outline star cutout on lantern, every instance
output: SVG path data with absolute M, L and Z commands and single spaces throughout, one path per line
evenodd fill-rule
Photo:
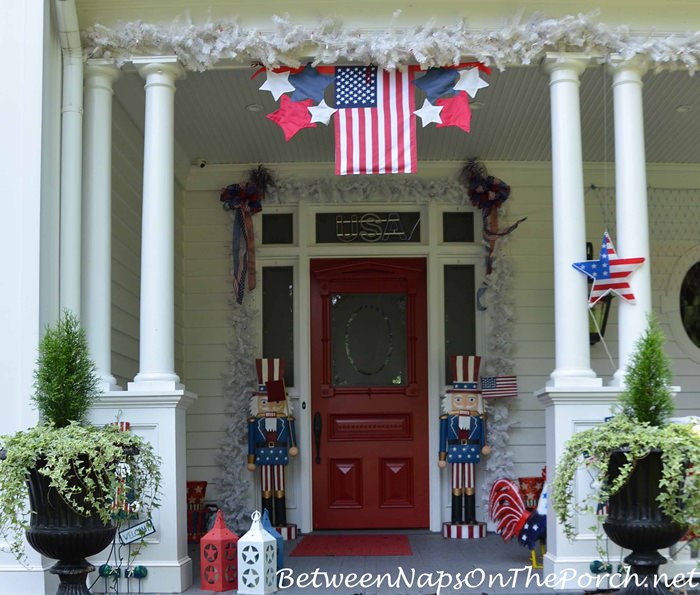
M 414 80 L 414 85 L 425 92 L 429 101 L 434 104 L 437 99 L 444 96 L 450 96 L 454 95 L 454 86 L 459 74 L 457 70 L 445 68 L 429 68 L 425 75 Z
M 295 88 L 292 98 L 295 101 L 300 101 L 304 99 L 311 98 L 317 103 L 323 100 L 325 88 L 329 86 L 333 81 L 333 77 L 321 74 L 309 64 L 300 72 L 289 76 L 289 83 Z
M 455 84 L 453 88 L 458 91 L 466 91 L 470 97 L 474 98 L 480 88 L 489 87 L 488 83 L 479 77 L 479 68 L 470 68 L 472 69 L 464 70 L 459 72 L 459 81 Z
M 298 132 L 304 128 L 315 128 L 316 124 L 311 121 L 311 116 L 307 108 L 313 103 L 311 99 L 295 102 L 286 95 L 282 95 L 281 105 L 278 110 L 265 116 L 280 126 L 283 130 L 287 142 Z
M 421 118 L 422 126 L 423 127 L 432 122 L 439 124 L 443 121 L 440 116 L 443 106 L 432 105 L 426 98 L 421 108 L 413 112 L 416 115 Z
M 589 308 L 606 295 L 612 292 L 631 303 L 635 303 L 635 297 L 629 284 L 628 279 L 632 272 L 642 265 L 645 261 L 645 257 L 622 258 L 618 257 L 608 232 L 604 231 L 599 259 L 572 263 L 572 266 L 589 277 L 593 280 L 589 297 Z
M 463 92 L 459 92 L 455 97 L 438 99 L 435 104 L 443 107 L 441 114 L 442 123 L 435 125 L 439 127 L 456 126 L 462 129 L 466 132 L 470 131 L 471 112 L 467 98 L 467 94 Z
M 308 110 L 311 115 L 311 122 L 319 122 L 328 125 L 331 117 L 337 110 L 337 109 L 329 107 L 324 99 L 316 106 L 312 106 L 308 107 Z
M 242 555 L 242 559 L 244 563 L 248 564 L 252 564 L 257 563 L 259 557 L 259 553 L 257 549 L 253 546 L 246 546 L 243 550 Z
M 267 79 L 259 89 L 262 91 L 266 90 L 271 92 L 275 100 L 278 100 L 284 93 L 295 90 L 295 88 L 289 81 L 289 71 L 278 73 L 268 70 L 267 73 Z
M 216 568 L 212 566 L 208 566 L 205 570 L 205 579 L 208 584 L 212 584 L 216 582 L 218 577 L 218 572 Z

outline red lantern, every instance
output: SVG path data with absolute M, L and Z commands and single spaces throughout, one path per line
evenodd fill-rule
M 201 589 L 219 592 L 238 589 L 237 572 L 237 544 L 239 537 L 233 533 L 227 528 L 220 510 L 219 509 L 212 529 L 202 537 L 200 543 Z

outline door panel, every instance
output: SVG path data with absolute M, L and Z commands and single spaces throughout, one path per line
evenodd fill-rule
M 429 523 L 428 494 L 426 292 L 424 259 L 324 259 L 311 262 L 312 407 L 321 418 L 320 453 L 313 466 L 314 529 L 338 528 L 427 527 Z

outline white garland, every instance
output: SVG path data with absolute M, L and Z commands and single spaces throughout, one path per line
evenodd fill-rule
M 281 204 L 297 202 L 301 200 L 331 203 L 347 203 L 372 201 L 381 202 L 410 202 L 414 204 L 426 204 L 434 200 L 450 203 L 464 203 L 466 199 L 466 189 L 456 181 L 437 180 L 433 181 L 410 177 L 400 178 L 389 176 L 348 176 L 340 178 L 325 178 L 308 181 L 289 179 L 277 184 L 275 188 L 269 189 L 265 200 L 276 201 Z
M 512 286 L 513 271 L 512 264 L 504 249 L 506 243 L 511 240 L 510 235 L 497 239 L 493 257 L 492 273 L 485 279 L 487 312 L 490 321 L 488 345 L 489 356 L 484 365 L 485 375 L 511 375 L 513 371 L 513 362 L 511 358 L 513 347 L 513 330 L 515 319 Z M 491 453 L 486 459 L 486 471 L 481 494 L 483 503 L 487 503 L 491 486 L 498 478 L 515 479 L 512 450 L 508 447 L 509 439 L 509 431 L 513 424 L 509 414 L 510 398 L 503 398 L 490 401 L 487 405 L 488 422 L 487 433 L 487 440 L 492 449 Z
M 229 344 L 230 357 L 228 372 L 224 378 L 224 398 L 229 415 L 225 436 L 216 459 L 222 474 L 215 480 L 219 493 L 219 503 L 225 518 L 227 526 L 233 531 L 242 533 L 249 528 L 249 521 L 254 505 L 250 500 L 250 489 L 252 473 L 247 470 L 247 457 L 248 453 L 247 430 L 248 406 L 252 390 L 258 384 L 255 369 L 256 348 L 255 333 L 256 312 L 252 308 L 250 298 L 241 304 L 232 303 L 232 327 L 234 335 Z
M 524 22 L 511 22 L 496 30 L 470 30 L 464 20 L 451 25 L 439 25 L 432 21 L 416 27 L 369 31 L 346 26 L 337 19 L 325 19 L 314 25 L 293 24 L 288 16 L 272 16 L 272 28 L 265 30 L 242 26 L 237 18 L 202 24 L 175 21 L 169 27 L 135 21 L 113 29 L 97 24 L 82 32 L 82 41 L 86 57 L 112 59 L 121 65 L 138 56 L 175 55 L 190 70 L 205 71 L 221 61 L 258 62 L 272 68 L 284 65 L 296 67 L 305 56 L 312 56 L 314 65 L 350 61 L 393 69 L 417 62 L 422 68 L 459 64 L 466 56 L 503 69 L 509 66 L 533 64 L 549 52 L 573 51 L 602 56 L 617 55 L 625 59 L 638 55 L 647 58 L 655 68 L 671 67 L 686 69 L 692 73 L 697 70 L 700 53 L 700 31 L 683 35 L 631 35 L 626 26 L 613 26 L 594 21 L 596 13 L 550 18 L 537 15 Z

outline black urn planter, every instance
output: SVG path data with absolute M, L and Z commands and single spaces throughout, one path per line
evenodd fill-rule
M 667 595 L 671 593 L 662 582 L 657 580 L 658 565 L 666 563 L 667 559 L 659 553 L 658 549 L 671 546 L 683 537 L 687 528 L 671 521 L 659 508 L 657 497 L 661 491 L 660 484 L 663 466 L 660 450 L 653 450 L 648 456 L 636 462 L 628 480 L 615 495 L 610 496 L 607 521 L 603 525 L 605 533 L 615 544 L 632 551 L 624 560 L 631 568 L 630 579 L 622 592 L 627 595 Z M 619 475 L 619 470 L 627 461 L 623 450 L 616 450 L 611 454 L 609 474 L 612 481 Z
M 54 488 L 49 487 L 49 479 L 38 472 L 36 468 L 29 471 L 28 482 L 31 510 L 30 527 L 26 532 L 27 541 L 36 551 L 45 556 L 58 561 L 49 571 L 58 575 L 61 583 L 55 595 L 89 595 L 90 591 L 86 585 L 87 574 L 95 569 L 85 558 L 100 552 L 112 543 L 117 528 L 104 523 L 97 514 L 85 516 L 72 510 Z

